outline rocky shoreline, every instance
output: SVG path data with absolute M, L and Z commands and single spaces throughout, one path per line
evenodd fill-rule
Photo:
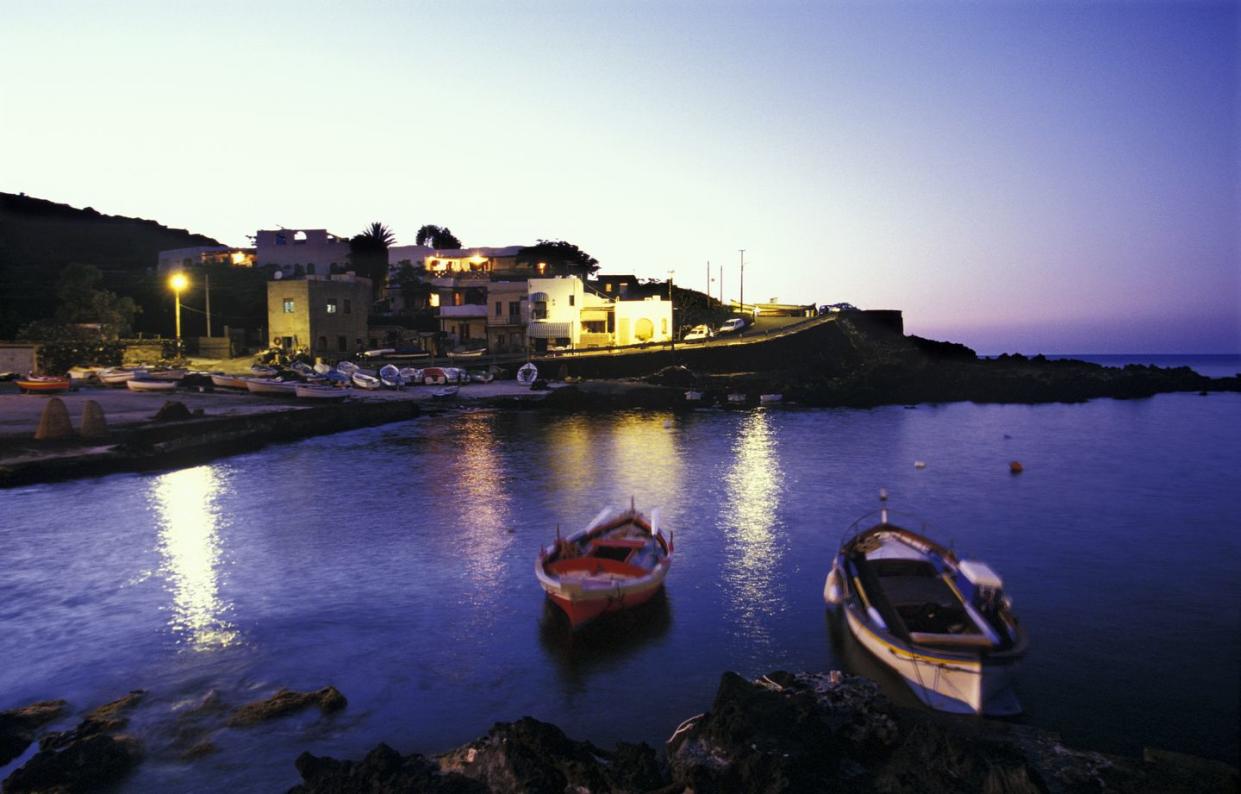
M 444 794 L 602 792 L 720 793 L 731 792 L 992 792 L 1012 794 L 1099 792 L 1237 792 L 1238 769 L 1218 762 L 1148 748 L 1140 759 L 1066 747 L 1056 734 L 1028 726 L 906 709 L 892 705 L 872 680 L 840 673 L 791 673 L 775 671 L 751 681 L 725 672 L 709 710 L 671 726 L 665 748 L 623 742 L 610 750 L 569 737 L 557 726 L 529 717 L 496 724 L 481 738 L 437 755 L 403 754 L 382 743 L 360 760 L 341 760 L 304 753 L 291 762 L 302 781 L 289 794 L 332 794 L 348 792 L 438 792 Z M 183 763 L 192 778 L 194 762 L 217 751 L 211 737 L 316 707 L 325 721 L 348 706 L 345 696 L 331 686 L 312 692 L 279 691 L 268 698 L 229 708 L 214 691 L 189 706 L 179 703 L 162 723 L 171 737 L 127 734 L 130 714 L 156 700 L 140 689 L 90 711 L 70 730 L 51 730 L 69 708 L 64 701 L 47 701 L 0 713 L 0 766 L 19 758 L 36 739 L 39 748 L 3 781 L 3 793 L 90 791 L 122 783 L 147 754 Z

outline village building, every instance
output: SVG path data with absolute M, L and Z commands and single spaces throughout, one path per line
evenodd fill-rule
M 258 231 L 255 236 L 256 247 L 253 264 L 262 267 L 276 267 L 286 276 L 323 276 L 346 271 L 349 267 L 350 248 L 348 239 L 330 233 L 323 229 L 280 229 Z
M 347 355 L 363 351 L 369 343 L 368 324 L 368 310 L 371 300 L 371 280 L 348 273 L 342 274 L 309 276 L 299 279 L 277 279 L 267 282 L 268 334 L 272 345 L 291 352 L 302 350 L 316 356 Z
M 599 294 L 577 277 L 564 276 L 548 278 L 533 278 L 528 281 L 529 320 L 527 334 L 531 347 L 537 351 L 604 347 L 665 342 L 672 341 L 672 303 L 659 296 L 635 300 L 614 299 Z
M 161 276 L 176 271 L 204 266 L 223 267 L 253 267 L 255 258 L 255 248 L 239 248 L 227 246 L 195 246 L 186 248 L 165 250 L 158 253 L 157 271 Z

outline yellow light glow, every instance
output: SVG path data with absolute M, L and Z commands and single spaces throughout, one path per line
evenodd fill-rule
M 478 265 L 486 261 L 484 257 L 476 253 L 470 260 L 473 264 Z
M 239 641 L 239 633 L 223 618 L 229 607 L 219 595 L 220 546 L 218 534 L 219 510 L 215 502 L 222 484 L 210 465 L 172 472 L 152 480 L 152 499 L 160 520 L 159 549 L 163 558 L 161 571 L 171 588 L 173 600 L 169 621 L 170 627 L 195 650 L 208 650 L 226 647 Z
M 547 264 L 546 262 L 539 262 L 537 265 L 538 272 L 541 274 L 546 270 Z
M 247 255 L 243 252 L 233 252 L 231 255 L 231 261 L 234 266 L 239 266 L 247 264 Z
M 188 285 L 188 280 L 184 273 L 179 272 L 172 274 L 169 280 L 169 286 L 176 292 L 182 292 Z
M 733 449 L 734 462 L 726 477 L 727 493 L 725 516 L 731 519 L 726 529 L 726 542 L 730 548 L 725 573 L 732 610 L 736 614 L 740 630 L 765 642 L 770 642 L 767 618 L 783 610 L 785 605 L 775 584 L 775 575 L 784 550 L 774 531 L 781 493 L 781 474 L 768 412 L 756 411 L 745 417 Z

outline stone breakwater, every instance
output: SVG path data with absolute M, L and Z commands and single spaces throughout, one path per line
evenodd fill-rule
M 496 794 L 586 792 L 693 792 L 700 794 L 744 792 L 992 792 L 1008 794 L 1111 792 L 1237 792 L 1238 770 L 1222 763 L 1149 749 L 1138 759 L 1066 747 L 1056 734 L 1028 726 L 896 708 L 869 679 L 839 674 L 774 672 L 751 680 L 725 672 L 709 710 L 671 726 L 664 748 L 623 742 L 610 749 L 571 738 L 554 725 L 529 717 L 495 725 L 482 737 L 438 755 L 406 754 L 381 743 L 360 760 L 341 760 L 304 753 L 291 762 L 302 781 L 289 794 L 320 794 L 363 791 Z M 257 723 L 292 718 L 330 723 L 349 705 L 344 695 L 329 686 L 307 693 L 281 689 L 267 698 L 231 706 L 214 690 L 195 700 L 172 702 L 156 693 L 137 690 L 85 713 L 71 730 L 59 724 L 69 707 L 62 701 L 46 701 L 0 713 L 0 763 L 19 758 L 36 739 L 39 746 L 2 782 L 5 794 L 44 791 L 85 791 L 122 783 L 143 760 L 184 765 L 187 784 L 194 779 L 194 763 L 217 752 L 216 741 L 226 732 L 248 731 Z M 145 709 L 140 729 L 130 724 Z
M 409 419 L 419 416 L 422 411 L 414 401 L 383 401 L 379 400 L 218 416 L 196 416 L 175 400 L 166 404 L 151 421 L 115 430 L 106 444 L 73 442 L 22 444 L 8 442 L 0 459 L 0 487 L 128 471 L 174 468 L 203 462 L 220 456 L 256 449 L 268 444 Z

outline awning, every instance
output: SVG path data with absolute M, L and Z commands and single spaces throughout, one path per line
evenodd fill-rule
M 571 323 L 565 322 L 552 322 L 536 321 L 529 324 L 527 332 L 529 338 L 546 339 L 571 338 Z

